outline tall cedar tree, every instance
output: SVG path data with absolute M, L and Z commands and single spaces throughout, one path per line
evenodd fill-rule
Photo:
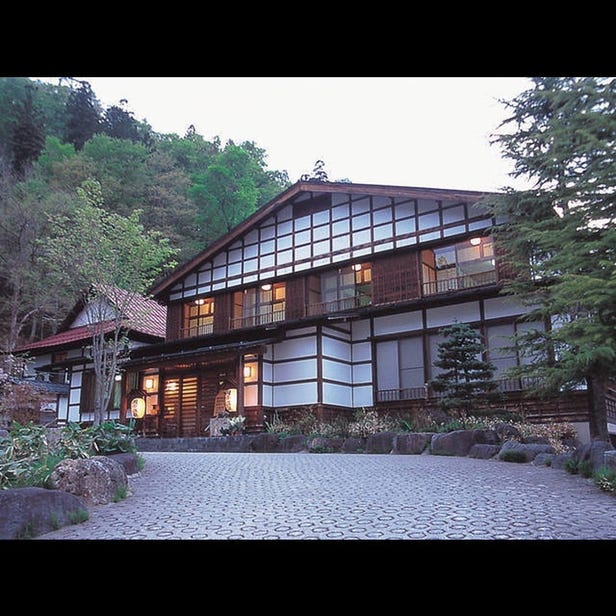
M 78 81 L 79 87 L 75 89 L 71 90 L 66 105 L 67 121 L 66 128 L 65 141 L 74 145 L 75 149 L 79 151 L 90 138 L 102 130 L 100 105 L 94 94 L 89 83 L 85 81 Z
M 11 135 L 12 165 L 15 172 L 19 177 L 23 177 L 25 171 L 38 157 L 43 150 L 45 141 L 43 123 L 40 113 L 36 110 L 33 99 L 34 86 L 30 85 L 25 87 L 25 98 L 19 106 Z
M 528 318 L 547 323 L 546 329 L 532 329 L 518 335 L 515 341 L 521 354 L 528 359 L 510 375 L 534 377 L 538 392 L 561 392 L 587 385 L 591 398 L 590 434 L 593 439 L 608 440 L 605 389 L 616 374 L 616 149 L 616 80 L 605 78 L 534 78 L 534 87 L 505 103 L 511 114 L 500 127 L 493 140 L 514 163 L 513 178 L 524 177 L 530 181 L 531 188 L 524 190 L 505 189 L 503 195 L 489 198 L 493 213 L 506 222 L 493 230 L 514 275 L 503 291 L 514 294 L 532 309 Z
M 491 400 L 497 386 L 493 379 L 495 368 L 491 363 L 480 358 L 485 351 L 485 347 L 481 342 L 479 331 L 472 329 L 469 325 L 457 322 L 441 330 L 445 339 L 438 347 L 438 359 L 433 365 L 443 370 L 429 383 L 435 391 L 443 394 L 440 403 L 441 409 L 448 413 L 454 413 L 461 417 L 467 416 L 474 407 L 483 406 L 487 400 Z

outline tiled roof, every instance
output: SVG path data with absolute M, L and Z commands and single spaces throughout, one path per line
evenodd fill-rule
M 127 309 L 127 321 L 130 325 L 130 331 L 157 337 L 164 341 L 166 330 L 166 308 L 155 301 L 147 299 L 141 296 L 135 296 Z M 90 326 L 84 325 L 77 327 L 69 328 L 59 333 L 40 340 L 22 346 L 16 349 L 16 353 L 36 349 L 61 347 L 88 340 L 93 336 Z M 113 321 L 108 321 L 104 326 L 105 332 L 111 332 L 114 328 Z M 126 292 L 115 289 L 110 295 L 116 294 L 116 299 L 120 300 Z

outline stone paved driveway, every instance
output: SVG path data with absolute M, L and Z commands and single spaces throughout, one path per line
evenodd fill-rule
M 130 479 L 132 494 L 124 501 L 92 508 L 89 521 L 40 536 L 39 540 L 64 539 L 377 539 L 616 539 L 616 498 L 597 489 L 591 481 L 556 469 L 490 460 L 422 455 L 206 453 L 144 453 L 146 468 Z

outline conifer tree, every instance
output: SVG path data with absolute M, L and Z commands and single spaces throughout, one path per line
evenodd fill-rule
M 605 391 L 610 379 L 616 378 L 616 198 L 616 78 L 534 78 L 534 86 L 506 104 L 511 114 L 494 140 L 515 165 L 512 176 L 529 179 L 531 188 L 524 190 L 506 189 L 503 195 L 489 200 L 493 213 L 506 222 L 493 230 L 513 275 L 504 292 L 514 294 L 532 309 L 528 318 L 548 326 L 527 330 L 517 337 L 518 352 L 528 359 L 510 375 L 534 377 L 543 392 L 564 392 L 587 385 L 591 398 L 590 432 L 593 439 L 608 440 Z
M 13 169 L 19 177 L 22 177 L 25 171 L 38 157 L 43 150 L 45 141 L 43 123 L 40 115 L 35 108 L 33 100 L 33 86 L 25 86 L 25 98 L 18 110 L 16 119 L 11 136 L 12 163 Z
M 429 383 L 435 391 L 443 394 L 440 403 L 441 409 L 448 413 L 453 413 L 465 418 L 475 406 L 491 399 L 497 385 L 493 379 L 495 368 L 491 363 L 482 359 L 485 348 L 481 342 L 480 333 L 466 324 L 456 322 L 440 331 L 446 338 L 438 347 L 438 359 L 433 365 L 443 370 Z
M 68 98 L 66 106 L 67 118 L 67 125 L 65 138 L 66 142 L 74 144 L 76 150 L 81 150 L 86 142 L 94 135 L 101 131 L 101 116 L 100 105 L 94 94 L 89 83 L 85 81 L 78 81 L 79 87 L 71 91 Z

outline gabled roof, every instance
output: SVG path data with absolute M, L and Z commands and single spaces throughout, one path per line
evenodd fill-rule
M 166 308 L 155 301 L 136 294 L 126 306 L 126 320 L 130 327 L 129 336 L 164 339 L 166 332 Z M 14 352 L 23 352 L 31 350 L 48 348 L 53 349 L 74 346 L 78 343 L 86 341 L 92 337 L 92 331 L 89 325 L 70 327 L 77 316 L 85 306 L 85 301 L 81 298 L 75 305 L 61 325 L 59 333 L 37 341 L 18 347 Z M 120 300 L 127 297 L 127 292 L 114 287 L 113 293 L 108 293 Z M 113 331 L 114 323 L 110 320 L 102 325 L 105 333 Z
M 325 182 L 310 180 L 295 183 L 238 225 L 228 233 L 222 236 L 190 260 L 180 265 L 163 280 L 153 287 L 151 294 L 155 297 L 160 297 L 179 280 L 208 260 L 252 227 L 270 215 L 276 210 L 298 195 L 305 192 L 328 193 L 344 192 L 350 194 L 365 194 L 396 197 L 407 196 L 413 198 L 454 199 L 479 201 L 487 192 L 462 190 L 415 187 L 407 187 L 391 185 L 359 184 L 344 182 Z

